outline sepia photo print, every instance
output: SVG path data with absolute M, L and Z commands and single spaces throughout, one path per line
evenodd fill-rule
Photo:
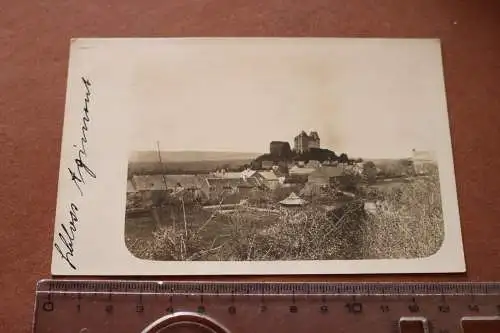
M 125 241 L 128 249 L 136 258 L 160 261 L 266 261 L 388 259 L 423 258 L 435 254 L 443 243 L 445 232 L 435 130 L 441 110 L 426 104 L 432 83 L 427 83 L 425 60 L 396 45 L 340 46 L 332 53 L 322 48 L 309 50 L 284 43 L 274 47 L 268 43 L 243 44 L 210 44 L 220 52 L 205 52 L 203 58 L 187 51 L 184 59 L 163 64 L 151 72 L 142 71 L 137 83 L 148 102 L 138 112 L 135 120 L 128 163 L 125 226 Z

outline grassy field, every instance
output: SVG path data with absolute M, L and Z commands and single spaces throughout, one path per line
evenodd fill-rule
M 439 184 L 437 171 L 428 177 L 415 179 L 410 182 L 393 182 L 379 183 L 360 191 L 360 195 L 343 207 L 341 216 L 334 216 L 323 208 L 319 200 L 312 200 L 311 204 L 297 209 L 281 208 L 275 203 L 288 194 L 283 192 L 267 194 L 265 198 L 253 198 L 263 206 L 274 208 L 275 212 L 256 212 L 242 206 L 229 213 L 223 214 L 205 210 L 198 206 L 185 207 L 186 217 L 179 207 L 163 210 L 161 224 L 157 226 L 149 215 L 127 219 L 125 226 L 126 246 L 138 258 L 158 260 L 279 260 L 377 259 L 428 257 L 439 249 L 444 237 L 444 231 Z M 366 200 L 377 200 L 377 210 L 373 213 L 366 213 L 361 208 Z

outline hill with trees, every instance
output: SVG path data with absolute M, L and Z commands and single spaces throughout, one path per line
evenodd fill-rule
M 336 162 L 335 161 L 346 163 L 350 161 L 347 154 L 343 153 L 338 155 L 333 151 L 328 149 L 320 148 L 310 148 L 310 150 L 306 152 L 300 153 L 290 149 L 285 149 L 281 151 L 272 153 L 268 153 L 258 156 L 253 162 L 253 164 L 260 164 L 264 161 L 283 162 L 302 161 L 306 163 L 312 160 L 316 160 L 322 163 L 326 161 Z

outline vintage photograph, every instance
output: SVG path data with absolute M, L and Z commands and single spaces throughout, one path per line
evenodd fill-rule
M 428 90 L 436 88 L 426 75 L 426 53 L 420 58 L 413 47 L 408 49 L 394 44 L 380 45 L 338 45 L 334 52 L 321 48 L 294 47 L 290 44 L 275 46 L 265 43 L 259 45 L 216 44 L 202 56 L 186 51 L 182 59 L 158 64 L 154 71 L 141 71 L 136 78 L 143 101 L 133 122 L 126 182 L 125 243 L 131 254 L 139 259 L 159 261 L 286 261 L 426 258 L 438 252 L 445 237 L 439 162 L 437 156 L 440 134 L 447 138 L 448 132 L 436 133 L 442 110 L 429 102 Z
M 79 38 L 71 43 L 54 235 L 52 270 L 53 275 L 230 275 L 400 273 L 463 272 L 465 268 L 440 41 L 430 39 L 327 38 Z

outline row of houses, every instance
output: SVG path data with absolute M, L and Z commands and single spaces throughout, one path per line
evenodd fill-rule
M 281 174 L 273 170 L 269 170 L 260 171 L 248 169 L 241 172 L 218 172 L 206 175 L 174 175 L 170 174 L 162 175 L 135 175 L 130 178 L 127 183 L 127 193 L 155 192 L 158 191 L 174 194 L 188 191 L 193 193 L 199 197 L 212 198 L 220 196 L 223 193 L 227 194 L 238 193 L 244 194 L 249 191 L 263 189 L 274 189 L 280 186 L 288 186 L 292 184 L 301 183 L 303 184 L 308 182 L 313 184 L 326 185 L 338 181 L 343 174 L 343 170 L 339 167 L 329 166 L 321 166 L 317 169 L 302 167 L 291 168 L 288 174 Z
M 351 168 L 360 172 L 362 172 L 364 163 L 360 162 L 352 163 L 344 163 L 336 161 L 327 161 L 321 162 L 317 160 L 311 160 L 307 162 L 301 161 L 290 162 L 292 163 L 285 162 L 263 161 L 261 167 L 262 170 L 271 170 L 276 171 L 281 169 L 284 167 L 290 170 L 304 173 L 311 172 L 323 166 L 328 167 L 338 167 L 342 169 Z
M 174 194 L 181 192 L 192 192 L 197 196 L 208 198 L 218 197 L 221 193 L 231 194 L 236 192 L 240 193 L 244 193 L 254 189 L 270 188 L 271 189 L 276 188 L 280 183 L 280 179 L 273 171 L 260 171 L 246 170 L 242 172 L 229 172 L 216 174 L 200 175 L 174 175 L 170 174 L 162 175 L 135 175 L 130 178 L 127 183 L 127 193 L 136 193 L 156 191 L 167 192 Z

